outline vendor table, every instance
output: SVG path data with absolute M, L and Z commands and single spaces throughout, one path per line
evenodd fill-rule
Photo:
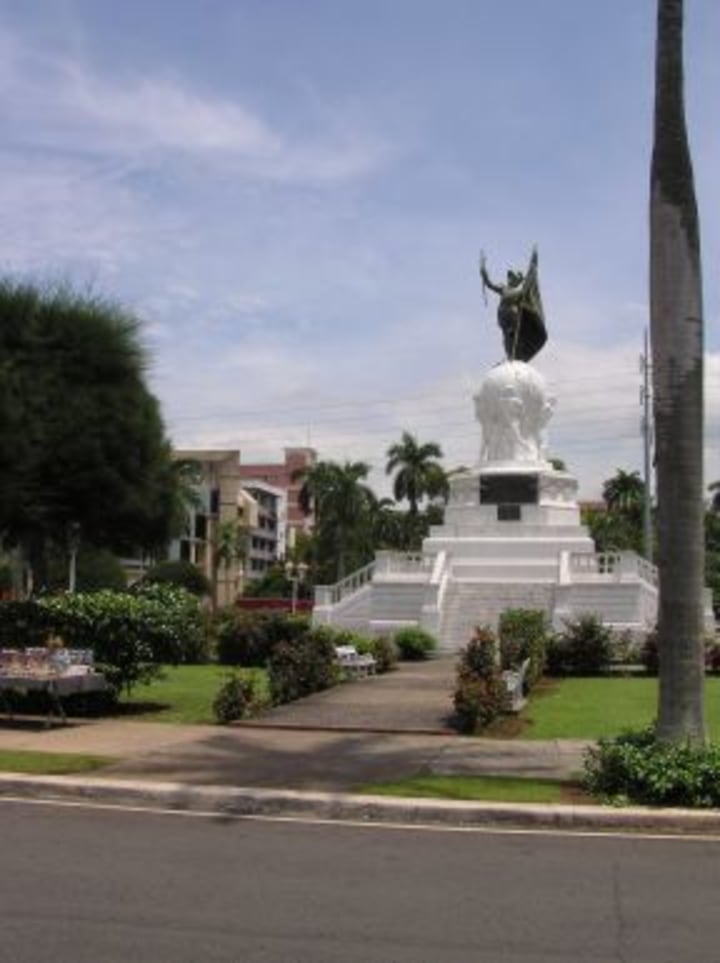
M 57 670 L 50 669 L 30 672 L 8 666 L 0 666 L 0 699 L 4 704 L 7 713 L 12 718 L 12 709 L 8 702 L 6 692 L 17 692 L 40 691 L 46 693 L 49 707 L 47 722 L 48 726 L 53 715 L 64 722 L 68 721 L 60 698 L 74 694 L 104 691 L 107 687 L 107 682 L 103 674 L 94 670 L 91 666 L 84 664 L 68 664 Z

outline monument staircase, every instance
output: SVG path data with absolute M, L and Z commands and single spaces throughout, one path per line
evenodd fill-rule
M 419 625 L 437 636 L 442 650 L 455 651 L 466 644 L 476 624 L 496 627 L 501 612 L 511 608 L 541 609 L 554 627 L 561 628 L 565 619 L 592 612 L 614 629 L 640 634 L 654 626 L 657 610 L 657 574 L 654 567 L 632 552 L 598 554 L 586 527 L 581 523 L 576 480 L 569 472 L 555 469 L 545 457 L 543 431 L 553 407 L 540 374 L 525 362 L 509 361 L 492 368 L 474 399 L 476 414 L 482 426 L 482 444 L 479 465 L 449 479 L 450 492 L 443 525 L 432 528 L 419 553 L 376 552 L 375 562 L 334 586 L 316 586 L 314 622 L 339 625 L 374 634 L 388 634 L 405 625 Z M 707 628 L 713 628 L 712 609 L 707 602 Z

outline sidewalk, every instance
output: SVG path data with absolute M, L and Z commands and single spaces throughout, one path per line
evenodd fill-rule
M 47 730 L 39 723 L 0 721 L 0 749 L 85 753 L 115 757 L 118 761 L 90 777 L 32 777 L 0 773 L 0 797 L 83 800 L 109 804 L 233 814 L 453 825 L 511 825 L 515 827 L 710 833 L 720 832 L 720 811 L 655 810 L 588 806 L 463 803 L 433 799 L 402 799 L 350 794 L 374 782 L 430 773 L 447 775 L 492 774 L 566 779 L 581 770 L 586 742 L 577 740 L 535 741 L 461 737 L 446 728 L 452 677 L 452 661 L 439 659 L 425 664 L 404 665 L 394 674 L 344 685 L 266 714 L 250 723 L 226 727 L 177 725 L 120 720 L 78 720 Z
M 580 770 L 585 742 L 532 742 L 461 737 L 449 727 L 454 668 L 454 659 L 440 658 L 426 662 L 401 664 L 395 672 L 342 685 L 294 703 L 267 711 L 256 719 L 229 727 L 177 725 L 123 720 L 73 720 L 67 725 L 47 729 L 21 722 L 0 724 L 0 748 L 85 753 L 118 758 L 117 762 L 100 771 L 98 778 L 162 779 L 192 785 L 220 785 L 332 791 L 349 791 L 376 781 L 396 779 L 421 773 L 458 774 L 510 774 L 563 779 Z

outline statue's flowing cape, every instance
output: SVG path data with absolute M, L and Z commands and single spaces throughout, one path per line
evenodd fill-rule
M 528 362 L 537 354 L 546 342 L 547 337 L 537 269 L 533 264 L 529 270 L 527 275 L 524 295 L 520 307 L 520 322 L 513 353 L 513 360 Z

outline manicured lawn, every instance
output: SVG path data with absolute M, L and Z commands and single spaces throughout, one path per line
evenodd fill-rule
M 575 678 L 545 681 L 533 693 L 528 705 L 521 714 L 520 721 L 526 724 L 519 736 L 524 739 L 542 739 L 567 738 L 592 739 L 615 735 L 629 728 L 643 728 L 651 724 L 656 717 L 658 682 L 655 678 L 637 677 Z M 720 677 L 711 677 L 706 680 L 706 709 L 710 736 L 715 741 L 720 740 Z
M 462 776 L 424 775 L 382 784 L 369 784 L 361 788 L 360 792 L 378 795 L 410 797 L 437 798 L 468 801 L 484 801 L 534 803 L 557 803 L 563 801 L 563 793 L 569 790 L 568 785 L 557 781 L 501 776 Z
M 166 667 L 163 671 L 163 677 L 149 684 L 136 686 L 129 697 L 123 696 L 119 703 L 124 715 L 132 715 L 140 721 L 197 724 L 210 724 L 216 722 L 212 710 L 212 703 L 218 691 L 231 673 L 230 667 L 211 665 Z M 254 679 L 256 695 L 262 699 L 267 698 L 267 681 L 265 672 L 260 669 L 233 669 L 243 676 L 250 676 Z
M 103 767 L 117 761 L 110 757 L 65 753 L 55 753 L 36 751 L 0 750 L 0 771 L 40 775 L 58 775 L 63 774 L 86 773 Z

